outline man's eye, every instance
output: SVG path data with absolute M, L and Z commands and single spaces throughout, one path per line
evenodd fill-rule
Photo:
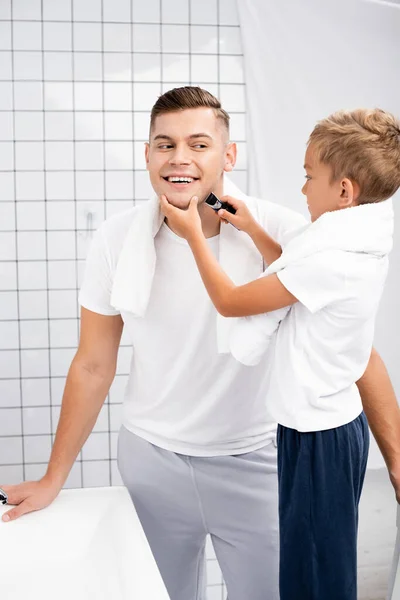
M 172 145 L 168 144 L 161 144 L 163 145 L 159 145 L 158 148 L 161 149 L 167 149 L 172 148 Z
M 207 148 L 206 144 L 197 144 L 192 147 L 197 148 L 198 148 L 202 149 Z

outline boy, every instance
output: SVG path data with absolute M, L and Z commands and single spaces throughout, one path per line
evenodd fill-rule
M 288 242 L 280 258 L 280 247 L 266 235 L 262 236 L 244 207 L 227 198 L 238 210 L 234 217 L 225 211 L 221 217 L 249 233 L 269 263 L 278 258 L 267 270 L 266 276 L 243 286 L 235 286 L 217 263 L 205 245 L 194 198 L 185 213 L 168 204 L 166 196 L 161 198 L 161 205 L 170 227 L 189 242 L 208 293 L 218 311 L 226 317 L 258 315 L 291 306 L 291 310 L 279 325 L 269 349 L 268 386 L 267 402 L 270 414 L 278 421 L 278 465 L 280 504 L 280 600 L 356 600 L 356 549 L 358 506 L 368 456 L 368 427 L 355 383 L 364 372 L 372 346 L 374 321 L 387 272 L 387 256 L 392 244 L 393 215 L 390 198 L 400 186 L 400 125 L 393 116 L 381 110 L 357 110 L 337 113 L 317 124 L 310 137 L 305 159 L 306 183 L 302 191 L 307 197 L 312 224 Z M 271 324 L 271 317 L 264 315 L 242 321 L 232 340 L 235 356 L 247 364 L 255 364 L 266 345 L 254 330 Z

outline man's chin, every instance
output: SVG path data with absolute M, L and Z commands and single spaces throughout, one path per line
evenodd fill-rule
M 187 209 L 189 205 L 192 196 L 185 195 L 181 195 L 177 196 L 172 194 L 173 195 L 167 195 L 167 198 L 169 203 L 177 208 L 182 209 Z

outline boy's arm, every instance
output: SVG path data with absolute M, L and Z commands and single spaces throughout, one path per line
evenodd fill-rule
M 363 405 L 370 427 L 385 460 L 396 495 L 397 500 L 400 504 L 400 410 L 385 364 L 376 350 L 372 349 L 370 359 L 366 371 L 357 383 Z

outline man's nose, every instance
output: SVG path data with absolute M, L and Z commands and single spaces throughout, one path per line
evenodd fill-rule
M 191 160 L 191 158 L 189 152 L 185 148 L 177 146 L 170 157 L 170 164 L 173 165 L 186 165 L 190 164 Z

